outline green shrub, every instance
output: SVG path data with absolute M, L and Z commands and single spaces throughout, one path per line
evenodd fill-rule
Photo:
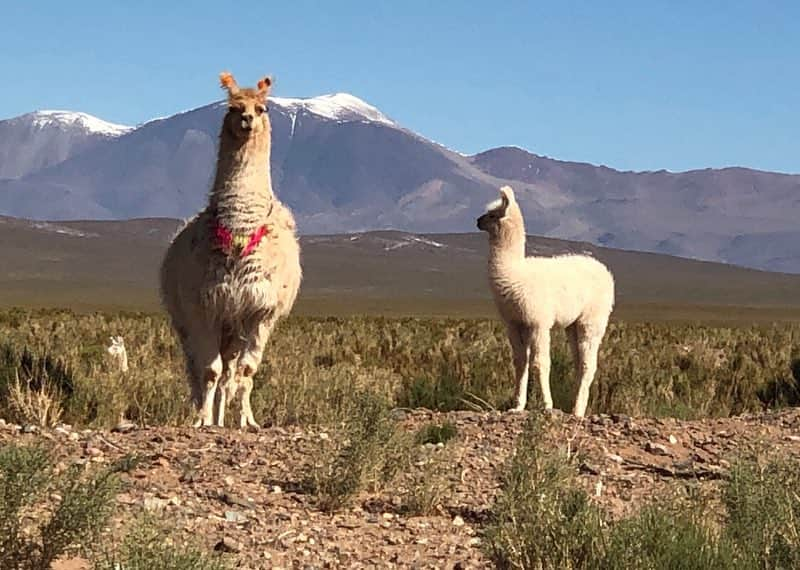
M 451 421 L 446 421 L 440 424 L 427 424 L 421 427 L 417 432 L 415 436 L 415 441 L 419 444 L 443 444 L 454 438 L 458 434 L 457 427 Z
M 671 510 L 661 506 L 646 506 L 636 515 L 613 525 L 607 533 L 609 538 L 600 562 L 589 567 L 603 570 L 731 570 L 737 566 L 734 553 L 727 543 L 718 540 L 709 527 L 702 522 L 690 510 L 680 511 Z
M 137 519 L 119 547 L 114 552 L 105 554 L 95 566 L 96 570 L 226 570 L 232 566 L 220 555 L 210 556 L 191 546 L 181 547 L 164 538 L 168 534 L 166 526 L 150 515 L 144 515 Z
M 71 547 L 79 545 L 87 548 L 98 537 L 102 528 L 112 513 L 119 484 L 115 475 L 110 469 L 87 476 L 81 466 L 71 466 L 62 473 L 55 474 L 48 451 L 41 448 L 9 445 L 0 448 L 0 570 L 47 570 L 55 560 Z M 38 514 L 33 524 L 28 517 L 34 512 Z
M 494 508 L 493 517 L 485 532 L 484 542 L 487 553 L 499 568 L 537 568 L 568 569 L 591 568 L 599 560 L 603 542 L 601 513 L 590 501 L 585 492 L 576 485 L 573 461 L 560 452 L 545 452 L 539 444 L 544 432 L 544 419 L 536 414 L 529 419 L 503 477 L 501 491 Z
M 322 439 L 318 459 L 311 467 L 303 485 L 316 496 L 318 507 L 326 511 L 334 511 L 343 507 L 359 492 L 370 484 L 389 482 L 402 467 L 408 446 L 407 439 L 397 428 L 395 421 L 390 418 L 388 402 L 383 398 L 368 391 L 359 391 L 340 395 L 347 403 L 338 402 L 337 408 L 342 410 L 343 417 L 333 425 L 326 438 Z
M 737 547 L 748 568 L 779 569 L 800 568 L 800 486 L 800 466 L 796 460 L 776 459 L 768 462 L 762 458 L 753 458 L 734 463 L 729 479 L 723 487 L 723 500 L 727 513 L 725 537 Z

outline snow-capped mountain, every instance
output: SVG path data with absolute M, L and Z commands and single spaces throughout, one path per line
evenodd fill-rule
M 0 178 L 18 178 L 54 165 L 90 148 L 96 144 L 122 135 L 132 130 L 132 127 L 110 123 L 88 114 L 79 112 L 51 110 L 43 110 L 30 113 L 8 120 L 0 121 Z
M 276 97 L 271 99 L 271 105 L 276 105 L 286 112 L 296 115 L 304 112 L 313 114 L 323 118 L 333 120 L 338 122 L 363 121 L 382 123 L 391 126 L 396 126 L 396 123 L 387 117 L 376 108 L 360 99 L 347 93 L 337 93 L 304 99 Z
M 402 127 L 376 108 L 352 95 L 340 93 L 305 99 L 272 97 L 269 110 L 273 129 L 272 170 L 276 193 L 294 209 L 303 234 L 330 234 L 392 228 L 417 233 L 475 231 L 475 219 L 502 184 L 512 184 L 523 207 L 529 233 L 643 251 L 650 251 L 776 270 L 800 272 L 800 234 L 796 221 L 800 215 L 800 176 L 736 168 L 682 172 L 621 172 L 603 166 L 559 161 L 512 147 L 495 148 L 473 156 L 463 156 Z M 149 122 L 132 129 L 76 113 L 36 113 L 0 122 L 0 179 L 0 214 L 44 220 L 188 217 L 204 205 L 216 159 L 216 143 L 225 105 L 219 102 Z
M 33 126 L 42 129 L 58 128 L 64 130 L 75 128 L 80 129 L 88 134 L 94 134 L 112 137 L 119 136 L 134 129 L 132 127 L 108 122 L 86 113 L 60 110 L 42 110 L 24 115 L 19 119 L 29 119 Z

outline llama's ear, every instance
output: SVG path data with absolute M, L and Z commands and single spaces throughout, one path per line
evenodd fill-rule
M 260 95 L 265 96 L 268 94 L 273 82 L 272 78 L 270 76 L 266 76 L 261 79 L 257 82 L 258 91 Z
M 239 88 L 232 74 L 228 72 L 222 72 L 219 77 L 220 77 L 220 83 L 222 88 L 227 90 L 230 96 L 235 95 L 239 92 Z
M 506 210 L 510 204 L 510 203 L 514 201 L 514 192 L 510 186 L 504 186 L 500 188 L 500 197 L 502 205 L 503 210 Z

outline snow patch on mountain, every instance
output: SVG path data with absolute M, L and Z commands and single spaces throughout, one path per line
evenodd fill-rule
M 363 121 L 377 122 L 396 127 L 396 123 L 387 117 L 376 108 L 355 96 L 345 93 L 335 93 L 309 98 L 292 98 L 276 97 L 270 98 L 270 102 L 294 115 L 301 111 L 306 111 L 322 117 L 340 122 Z
M 35 127 L 40 128 L 77 126 L 90 133 L 116 137 L 131 131 L 133 127 L 108 122 L 86 113 L 60 110 L 40 110 L 23 116 L 31 119 L 31 124 Z

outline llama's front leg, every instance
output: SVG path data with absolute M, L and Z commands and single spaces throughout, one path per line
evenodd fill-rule
M 250 400 L 250 396 L 253 386 L 253 380 L 252 376 L 242 376 L 240 390 L 241 405 L 240 428 L 245 430 L 248 426 L 257 430 L 260 428 L 259 424 L 255 421 L 251 407 Z
M 224 427 L 224 422 L 227 405 L 229 401 L 233 399 L 233 396 L 236 390 L 236 376 L 237 357 L 230 357 L 224 363 L 222 376 L 219 383 L 217 391 L 218 395 L 216 421 L 216 425 L 220 427 Z
M 255 331 L 251 335 L 246 349 L 239 360 L 237 371 L 237 376 L 240 415 L 240 426 L 243 430 L 248 427 L 255 429 L 261 428 L 254 418 L 251 406 L 250 398 L 254 383 L 253 378 L 262 360 L 264 348 L 276 322 L 274 315 L 270 315 L 266 320 L 258 324 Z
M 218 353 L 213 361 L 209 364 L 203 367 L 199 374 L 203 387 L 203 394 L 198 416 L 194 423 L 194 427 L 207 426 L 213 425 L 213 413 L 218 384 L 222 373 L 222 360 Z
M 534 350 L 533 365 L 538 374 L 545 410 L 551 410 L 553 407 L 550 385 L 550 328 L 540 327 L 534 332 Z
M 508 323 L 507 330 L 512 350 L 512 354 L 517 392 L 516 397 L 516 406 L 512 409 L 517 412 L 525 410 L 527 399 L 531 337 L 531 329 L 524 323 Z
M 601 341 L 604 331 L 591 330 L 583 331 L 579 343 L 581 371 L 580 383 L 575 403 L 573 410 L 573 414 L 578 417 L 583 417 L 587 408 L 590 390 L 597 368 L 598 354 Z

